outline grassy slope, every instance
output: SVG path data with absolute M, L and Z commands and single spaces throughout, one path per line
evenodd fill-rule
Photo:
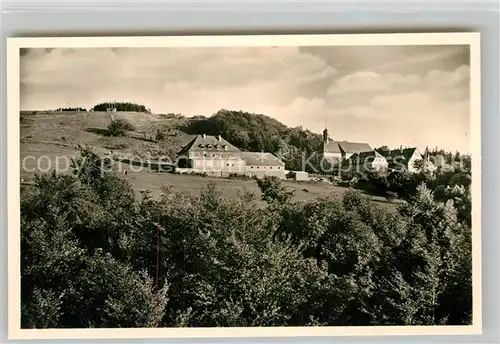
M 53 167 L 56 163 L 56 158 L 59 157 L 59 168 L 69 168 L 69 158 L 76 154 L 75 146 L 80 145 L 88 145 L 93 147 L 99 152 L 105 153 L 111 150 L 117 154 L 146 156 L 152 154 L 167 154 L 178 150 L 192 138 L 175 128 L 185 120 L 176 118 L 165 118 L 155 114 L 120 112 L 116 113 L 96 112 L 76 112 L 72 113 L 46 112 L 39 112 L 35 114 L 28 112 L 22 114 L 20 135 L 21 139 L 21 161 L 28 156 L 40 157 L 47 156 L 51 161 Z M 155 197 L 161 193 L 161 185 L 170 185 L 176 190 L 196 193 L 212 179 L 193 176 L 184 176 L 161 173 L 151 173 L 144 169 L 139 172 L 129 172 L 127 177 L 137 191 L 150 190 Z M 128 137 L 108 137 L 99 133 L 105 129 L 112 118 L 121 118 L 125 119 L 134 125 L 138 133 L 144 133 L 146 137 L 155 135 L 157 129 L 162 128 L 167 134 L 166 140 L 159 143 Z M 307 184 L 287 181 L 286 185 L 295 191 L 294 199 L 308 200 L 329 194 L 342 195 L 346 189 L 324 183 L 314 184 Z M 214 179 L 224 194 L 229 197 L 236 197 L 239 191 L 244 187 L 258 195 L 260 194 L 255 181 Z M 33 177 L 33 172 L 28 172 L 21 165 L 21 177 L 26 181 Z M 34 159 L 28 159 L 25 164 L 26 169 L 33 169 L 37 167 Z M 130 166 L 116 165 L 121 171 L 126 170 L 131 171 Z M 41 168 L 46 168 L 49 164 L 47 160 L 41 160 Z M 373 198 L 373 200 L 384 202 L 384 199 Z

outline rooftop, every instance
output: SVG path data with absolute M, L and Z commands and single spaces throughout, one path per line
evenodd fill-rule
M 244 159 L 247 165 L 252 166 L 258 165 L 263 166 L 284 166 L 284 162 L 283 162 L 273 154 L 265 152 L 242 152 L 241 155 L 242 159 Z
M 373 151 L 369 144 L 365 143 L 356 142 L 342 141 L 338 141 L 330 140 L 325 144 L 324 142 L 322 143 L 323 147 L 323 151 L 329 153 L 341 153 L 339 152 L 351 153 L 364 152 Z
M 187 152 L 215 151 L 239 152 L 241 151 L 238 148 L 227 141 L 220 136 L 213 136 L 202 134 L 204 135 L 198 135 L 185 146 L 179 153 L 180 154 Z

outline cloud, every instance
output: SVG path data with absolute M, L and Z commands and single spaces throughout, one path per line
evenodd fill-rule
M 470 71 L 468 66 L 463 65 L 450 72 L 431 70 L 423 78 L 415 75 L 402 75 L 395 73 L 356 72 L 340 78 L 332 84 L 328 91 L 328 95 L 326 104 L 332 106 L 335 110 L 329 111 L 325 108 L 324 116 L 360 124 L 357 133 L 362 132 L 364 137 L 373 137 L 373 141 L 382 144 L 397 144 L 398 141 L 423 146 L 427 143 L 432 142 L 443 147 L 455 147 L 464 151 L 469 151 L 468 138 L 470 107 L 469 97 L 470 81 Z M 377 131 L 378 135 L 370 134 L 370 130 Z M 373 121 L 384 123 L 377 126 Z M 372 124 L 367 128 L 366 123 Z
M 251 104 L 267 103 L 271 102 L 285 104 L 299 96 L 301 88 L 333 77 L 338 72 L 320 58 L 311 54 L 302 52 L 296 47 L 254 47 L 250 48 L 167 48 L 133 49 L 53 49 L 49 51 L 42 49 L 31 49 L 22 56 L 21 62 L 22 102 L 25 107 L 32 107 L 38 103 L 49 104 L 51 99 L 40 99 L 44 89 L 60 87 L 76 103 L 78 94 L 89 95 L 100 98 L 141 101 L 158 112 L 169 111 L 183 112 L 183 109 L 201 112 L 205 109 L 215 109 L 222 107 L 236 106 L 237 100 L 242 108 Z M 60 97 L 53 95 L 53 107 L 59 107 Z M 89 103 L 92 97 L 82 96 Z

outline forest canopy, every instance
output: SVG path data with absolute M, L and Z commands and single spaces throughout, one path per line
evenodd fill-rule
M 470 199 L 461 193 L 470 194 L 467 178 L 453 178 L 439 197 L 423 183 L 417 186 L 406 202 L 394 211 L 375 206 L 358 191 L 349 189 L 340 200 L 332 196 L 296 203 L 278 179 L 267 178 L 259 182 L 265 206 L 255 203 L 257 195 L 242 191 L 239 199 L 226 199 L 211 182 L 197 195 L 176 192 L 167 188 L 160 199 L 152 199 L 146 191 L 139 200 L 128 181 L 113 173 L 100 173 L 102 159 L 86 149 L 75 165 L 82 167 L 73 175 L 43 174 L 36 177 L 36 187 L 21 189 L 21 226 L 22 328 L 159 327 L 369 325 L 469 325 L 472 319 L 471 244 L 471 229 L 466 217 L 461 216 L 461 207 L 470 208 Z

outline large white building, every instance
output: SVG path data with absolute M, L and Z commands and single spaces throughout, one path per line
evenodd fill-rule
M 232 174 L 246 175 L 252 177 L 275 176 L 281 179 L 285 179 L 285 164 L 279 159 L 271 153 L 259 152 L 243 152 L 220 136 L 211 136 L 203 134 L 204 135 L 198 135 L 185 146 L 178 154 L 178 160 L 176 166 L 176 171 L 183 173 L 205 173 L 212 176 L 226 177 Z

